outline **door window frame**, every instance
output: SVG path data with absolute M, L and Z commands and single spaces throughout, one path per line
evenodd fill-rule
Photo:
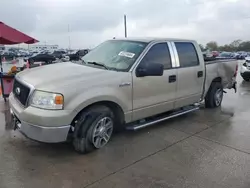
M 153 46 L 157 44 L 166 43 L 169 50 L 171 62 L 171 68 L 167 69 L 164 69 L 164 71 L 171 70 L 171 69 L 175 69 L 177 66 L 176 60 L 173 48 L 171 44 L 171 42 L 163 40 L 161 41 L 153 42 L 149 43 L 149 44 L 144 50 L 138 58 L 137 60 L 131 68 L 131 72 L 133 71 L 135 75 L 136 70 L 139 66 L 142 61 L 146 55 Z
M 186 68 L 195 67 L 199 67 L 201 63 L 200 60 L 200 58 L 199 58 L 197 50 L 193 42 L 189 41 L 191 42 L 181 41 L 175 41 L 171 42 L 171 44 L 173 51 L 176 61 L 176 68 Z M 190 66 L 182 67 L 180 64 L 180 62 L 178 53 L 175 43 L 179 43 L 177 42 L 182 43 L 188 43 L 192 45 L 193 45 L 193 46 L 195 50 L 196 55 L 198 62 L 198 63 L 199 64 Z

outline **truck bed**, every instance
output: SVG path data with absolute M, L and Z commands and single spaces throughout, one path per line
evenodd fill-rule
M 214 78 L 221 78 L 223 87 L 225 89 L 230 89 L 232 88 L 235 81 L 235 76 L 234 76 L 238 62 L 236 59 L 222 59 L 218 60 L 208 61 L 205 62 L 206 68 L 206 76 L 205 93 L 207 92 Z
M 233 62 L 238 60 L 234 59 L 212 59 L 214 60 L 209 60 L 205 61 L 206 66 L 208 64 L 220 63 L 227 62 Z

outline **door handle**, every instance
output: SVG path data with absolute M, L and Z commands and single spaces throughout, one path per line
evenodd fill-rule
M 203 71 L 198 71 L 197 74 L 198 79 L 199 77 L 203 77 Z
M 172 83 L 176 81 L 176 75 L 170 75 L 169 78 L 169 83 Z

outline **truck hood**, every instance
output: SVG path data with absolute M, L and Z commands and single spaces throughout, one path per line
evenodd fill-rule
M 87 85 L 94 84 L 101 81 L 105 80 L 112 79 L 118 75 L 118 72 L 101 69 L 93 67 L 90 67 L 69 62 L 63 62 L 65 63 L 60 63 L 49 65 L 47 65 L 35 68 L 25 70 L 16 75 L 18 78 L 32 85 L 37 89 L 46 90 L 50 91 L 59 88 L 64 87 L 69 85 L 74 87 L 79 82 L 83 83 Z

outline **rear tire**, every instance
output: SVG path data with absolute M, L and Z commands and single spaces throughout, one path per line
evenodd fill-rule
M 90 152 L 96 149 L 99 149 L 105 146 L 109 141 L 112 135 L 114 127 L 114 115 L 113 113 L 108 107 L 99 105 L 98 106 L 94 106 L 87 110 L 83 112 L 80 116 L 80 117 L 75 126 L 73 142 L 74 149 L 78 152 L 82 154 L 85 154 Z
M 223 87 L 221 83 L 219 82 L 213 82 L 210 87 L 205 98 L 205 104 L 206 108 L 215 108 L 221 106 L 221 105 L 223 98 Z
M 250 78 L 242 77 L 246 82 L 249 82 L 250 80 Z
M 29 62 L 32 66 L 34 64 L 34 60 L 32 59 L 30 59 Z

